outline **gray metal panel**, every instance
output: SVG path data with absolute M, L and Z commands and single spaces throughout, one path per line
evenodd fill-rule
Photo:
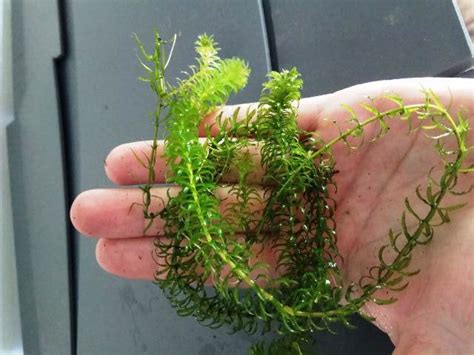
M 472 54 L 457 12 L 451 0 L 368 0 L 364 1 L 332 0 L 306 1 L 294 0 L 269 0 L 270 5 L 278 64 L 280 68 L 297 67 L 302 74 L 305 83 L 303 92 L 306 96 L 332 92 L 358 83 L 383 79 L 442 75 L 453 75 L 471 66 Z
M 32 1 L 14 0 L 12 4 L 12 36 L 14 113 L 16 120 L 8 127 L 7 134 L 13 207 L 15 242 L 21 318 L 25 354 L 68 354 L 71 350 L 70 313 L 68 269 L 67 217 L 63 178 L 63 161 L 53 59 L 61 54 L 57 5 L 56 0 Z
M 232 101 L 239 102 L 257 99 L 261 85 L 269 68 L 266 53 L 260 10 L 258 1 L 133 1 L 128 0 L 112 1 L 67 1 L 66 9 L 68 29 L 68 55 L 65 61 L 64 89 L 67 94 L 70 156 L 73 194 L 92 188 L 113 186 L 105 178 L 102 161 L 113 147 L 121 143 L 152 138 L 148 114 L 153 109 L 155 100 L 148 87 L 136 79 L 143 72 L 137 61 L 135 45 L 131 35 L 135 31 L 146 45 L 151 46 L 153 29 L 157 27 L 165 38 L 176 32 L 181 32 L 169 72 L 171 77 L 175 77 L 194 61 L 193 44 L 198 34 L 205 32 L 213 34 L 222 47 L 222 56 L 239 56 L 247 59 L 253 70 L 248 87 Z M 224 351 L 230 354 L 242 354 L 255 339 L 242 334 L 228 335 L 228 328 L 215 331 L 201 326 L 194 319 L 178 317 L 158 288 L 148 282 L 134 282 L 113 277 L 100 269 L 95 260 L 95 241 L 75 234 L 75 246 L 77 289 L 77 354 L 218 354 Z

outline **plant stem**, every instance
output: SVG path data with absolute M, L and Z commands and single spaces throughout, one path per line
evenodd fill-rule
M 413 104 L 389 110 L 373 116 L 358 125 L 357 127 L 349 129 L 345 132 L 332 140 L 311 155 L 311 159 L 315 159 L 319 155 L 328 150 L 338 142 L 348 137 L 358 129 L 362 128 L 384 117 L 388 117 L 403 113 L 409 113 L 408 117 L 413 113 L 421 109 L 432 109 L 438 112 L 446 119 L 452 127 L 458 144 L 459 150 L 457 157 L 456 162 L 460 162 L 464 159 L 465 151 L 454 120 L 450 114 L 443 108 L 439 106 L 431 104 Z M 377 283 L 364 291 L 363 295 L 353 303 L 336 310 L 324 312 L 309 312 L 295 311 L 292 307 L 284 306 L 286 313 L 290 315 L 304 317 L 325 317 L 342 313 L 345 309 L 350 313 L 356 304 L 358 309 L 370 298 L 377 289 L 393 276 L 394 272 L 388 269 L 387 274 Z M 412 237 L 406 244 L 392 263 L 392 265 L 400 261 L 401 258 L 409 254 L 417 244 L 416 243 L 423 230 L 425 223 L 429 223 L 435 215 L 437 208 L 447 192 L 450 185 L 455 177 L 452 173 L 442 189 L 435 204 L 431 207 L 430 211 L 418 228 Z M 291 183 L 291 176 L 282 186 L 279 191 L 283 191 L 285 187 Z M 292 172 L 292 178 L 301 168 L 301 166 Z M 271 198 L 276 198 L 280 195 L 278 193 Z

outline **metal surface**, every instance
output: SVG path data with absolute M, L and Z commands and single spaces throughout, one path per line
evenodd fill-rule
M 296 66 L 302 74 L 305 84 L 302 92 L 308 96 L 327 93 L 360 83 L 384 79 L 431 76 L 452 76 L 470 67 L 472 60 L 472 55 L 465 31 L 458 14 L 451 0 L 400 0 L 396 2 L 375 0 L 358 1 L 336 0 L 304 1 L 294 0 L 268 0 L 269 5 L 278 66 L 283 69 Z
M 12 1 L 12 30 L 14 121 L 7 128 L 7 133 L 16 256 L 22 331 L 25 354 L 68 354 L 72 347 L 69 291 L 70 293 L 67 231 L 68 216 L 65 198 L 64 173 L 61 126 L 55 80 L 54 61 L 61 53 L 57 1 Z

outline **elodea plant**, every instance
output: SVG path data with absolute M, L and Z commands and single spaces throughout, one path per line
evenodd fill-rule
M 380 113 L 375 104 L 362 106 L 371 116 L 363 120 L 348 106 L 349 128 L 341 129 L 334 140 L 326 141 L 299 128 L 297 124 L 297 106 L 303 81 L 296 69 L 269 73 L 256 109 L 216 117 L 215 127 L 208 127 L 205 141 L 200 140 L 198 128 L 203 117 L 226 103 L 231 94 L 240 91 L 246 84 L 250 70 L 244 61 L 237 58 L 221 59 L 212 36 L 200 35 L 196 43 L 197 64 L 173 87 L 165 75 L 176 40 L 165 41 L 156 32 L 153 52 L 148 53 L 136 37 L 146 75 L 140 79 L 149 83 L 158 100 L 153 118 L 154 131 L 150 154 L 145 161 L 136 155 L 148 171 L 148 184 L 142 186 L 144 218 L 148 220 L 147 229 L 158 216 L 165 221 L 164 237 L 155 238 L 156 281 L 180 316 L 192 316 L 208 327 L 230 326 L 234 331 L 257 332 L 276 331 L 284 336 L 269 346 L 262 343 L 252 347 L 250 353 L 302 353 L 299 341 L 309 332 L 331 328 L 332 323 L 341 322 L 349 326 L 349 317 L 367 303 L 386 304 L 394 302 L 395 298 L 381 298 L 379 290 L 401 291 L 408 286 L 407 279 L 419 271 L 409 268 L 414 249 L 431 241 L 435 227 L 449 221 L 449 212 L 464 205 L 445 206 L 445 196 L 464 194 L 454 190 L 459 174 L 473 172 L 474 168 L 462 165 L 470 151 L 466 144 L 469 126 L 462 112 L 453 118 L 434 92 L 426 91 L 424 103 L 407 105 L 396 95 L 383 96 L 393 103 L 394 108 Z M 410 131 L 423 130 L 432 140 L 445 168 L 438 179 L 428 172 L 426 185 L 416 187 L 416 195 L 425 207 L 421 213 L 406 199 L 398 230 L 387 230 L 387 242 L 379 249 L 378 262 L 357 282 L 347 283 L 340 270 L 344 261 L 338 251 L 335 214 L 336 196 L 334 177 L 338 168 L 331 148 L 338 142 L 344 143 L 350 150 L 358 148 L 367 126 L 377 124 L 378 132 L 374 141 L 388 134 L 390 120 L 405 120 Z M 160 128 L 166 131 L 165 152 L 168 168 L 167 183 L 181 187 L 177 195 L 169 195 L 169 202 L 161 212 L 151 210 L 158 135 Z M 250 175 L 256 164 L 261 164 L 264 174 L 259 189 L 250 182 Z M 259 254 L 269 249 L 276 256 L 273 264 L 259 261 Z M 231 171 L 238 171 L 238 183 L 228 186 L 222 178 Z M 227 186 L 228 196 L 225 201 L 217 197 L 216 188 Z M 258 149 L 261 159 L 251 159 Z

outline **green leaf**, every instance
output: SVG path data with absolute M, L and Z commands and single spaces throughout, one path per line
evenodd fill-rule
M 153 140 L 150 154 L 144 157 L 132 151 L 136 159 L 148 172 L 148 182 L 141 187 L 143 216 L 148 231 L 158 215 L 164 222 L 164 238 L 156 238 L 152 257 L 157 263 L 156 281 L 179 315 L 191 316 L 212 329 L 228 324 L 233 331 L 266 332 L 275 329 L 286 336 L 273 344 L 257 344 L 252 351 L 273 354 L 300 354 L 304 349 L 301 337 L 304 333 L 324 329 L 333 332 L 333 321 L 351 327 L 349 316 L 371 301 L 381 305 L 395 303 L 396 297 L 378 297 L 380 289 L 401 293 L 409 284 L 408 278 L 420 272 L 409 270 L 415 249 L 429 243 L 433 238 L 438 217 L 443 224 L 449 221 L 449 213 L 466 206 L 456 202 L 443 208 L 445 195 L 458 195 L 454 190 L 459 173 L 472 173 L 474 167 L 466 164 L 474 147 L 467 148 L 468 121 L 462 111 L 453 117 L 433 91 L 426 91 L 424 102 L 407 104 L 396 94 L 381 96 L 393 103 L 387 111 L 379 112 L 375 98 L 355 109 L 343 104 L 349 116 L 344 131 L 336 124 L 339 134 L 326 143 L 317 133 L 311 138 L 298 126 L 298 108 L 303 82 L 296 68 L 269 73 L 257 105 L 244 111 L 237 109 L 227 117 L 219 113 L 212 127 L 205 128 L 208 143 L 200 144 L 199 131 L 203 116 L 225 105 L 228 99 L 246 85 L 250 72 L 248 64 L 240 58 L 220 59 L 218 46 L 213 37 L 205 34 L 198 37 L 196 44 L 197 60 L 174 85 L 167 82 L 166 73 L 177 37 L 167 41 L 155 33 L 153 50 L 150 55 L 135 35 L 140 55 L 139 61 L 145 72 L 141 80 L 147 82 L 158 99 L 151 117 Z M 378 249 L 378 262 L 370 265 L 357 284 L 346 285 L 340 268 L 345 266 L 338 249 L 336 203 L 338 197 L 334 177 L 338 172 L 332 148 L 342 141 L 352 152 L 365 144 L 364 129 L 374 124 L 375 140 L 388 134 L 392 119 L 407 122 L 409 134 L 420 127 L 435 140 L 434 149 L 444 164 L 443 170 L 432 177 L 433 169 L 427 172 L 426 192 L 419 184 L 415 190 L 416 196 L 425 205 L 419 208 L 405 195 L 399 230 L 389 229 L 387 241 Z M 155 182 L 155 166 L 157 158 L 157 136 L 165 130 L 165 158 L 168 166 L 167 183 L 181 188 L 178 194 L 167 191 L 168 202 L 159 214 L 151 208 L 157 196 L 150 195 Z M 263 192 L 250 184 L 253 172 L 257 168 L 263 170 Z M 275 271 L 267 263 L 253 261 L 263 252 L 276 256 Z M 232 171 L 238 172 L 234 186 L 223 186 L 223 180 Z M 254 164 L 256 151 L 260 152 L 260 167 Z M 215 195 L 227 188 L 227 197 Z M 387 197 L 382 190 L 382 200 Z

